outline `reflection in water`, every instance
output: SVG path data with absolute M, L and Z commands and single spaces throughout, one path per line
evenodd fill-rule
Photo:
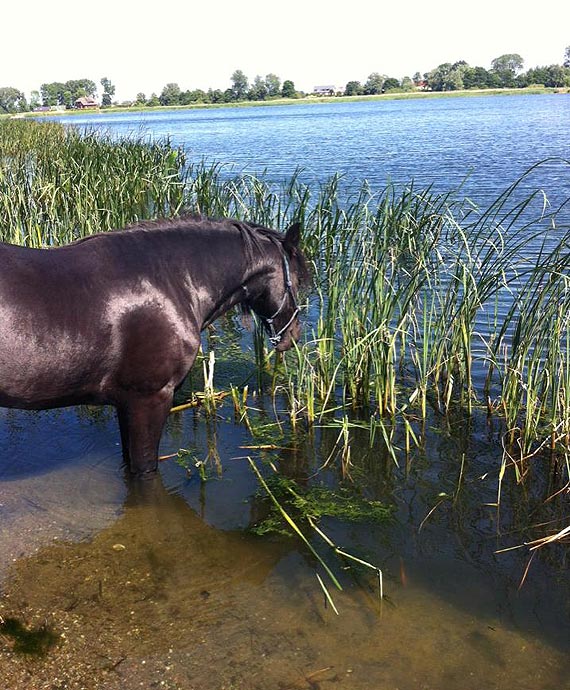
M 334 595 L 340 617 L 325 606 L 314 575 L 314 564 L 293 540 L 271 542 L 234 529 L 245 527 L 260 508 L 252 498 L 256 486 L 246 463 L 230 459 L 241 454 L 242 432 L 227 423 L 218 425 L 218 449 L 223 460 L 223 477 L 203 484 L 172 463 L 162 465 L 162 481 L 131 485 L 125 500 L 114 426 L 107 429 L 99 457 L 91 448 L 78 459 L 81 434 L 68 414 L 69 447 L 48 473 L 27 473 L 2 482 L 2 503 L 13 504 L 11 523 L 0 535 L 0 551 L 4 562 L 6 538 L 22 524 L 69 523 L 69 537 L 92 537 L 78 543 L 51 543 L 52 535 L 48 528 L 40 550 L 11 564 L 4 579 L 0 615 L 20 622 L 27 630 L 53 629 L 61 641 L 42 660 L 15 653 L 9 638 L 0 638 L 0 688 L 84 687 L 113 690 L 146 687 L 193 689 L 341 688 L 371 690 L 382 688 L 441 688 L 463 690 L 486 688 L 568 688 L 567 638 L 555 640 L 565 613 L 559 611 L 550 632 L 544 620 L 553 613 L 547 584 L 526 587 L 519 595 L 498 565 L 487 568 L 492 547 L 481 546 L 481 523 L 473 519 L 471 472 L 466 470 L 464 502 L 443 510 L 417 534 L 434 486 L 441 486 L 447 460 L 408 468 L 416 500 L 408 500 L 405 479 L 394 476 L 392 463 L 369 458 L 377 473 L 368 475 L 369 489 L 377 494 L 395 494 L 400 507 L 398 520 L 390 527 L 344 526 L 331 521 L 324 526 L 339 544 L 355 547 L 384 569 L 386 599 L 380 610 L 372 577 L 342 572 L 344 591 Z M 204 429 L 191 414 L 177 420 L 163 442 L 167 453 L 192 434 L 198 453 L 208 454 Z M 295 455 L 282 453 L 282 472 L 296 477 L 310 472 L 302 449 Z M 354 439 L 353 449 L 366 469 L 367 453 L 379 453 Z M 36 496 L 37 508 L 15 501 L 31 491 Z M 60 432 L 56 418 L 42 427 Z M 533 615 L 540 621 L 533 627 L 528 620 Z M 321 439 L 325 448 L 331 447 L 326 435 Z

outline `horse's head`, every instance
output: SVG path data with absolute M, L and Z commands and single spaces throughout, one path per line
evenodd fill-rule
M 262 320 L 271 342 L 277 351 L 287 351 L 300 338 L 301 328 L 299 317 L 298 290 L 309 281 L 305 257 L 299 248 L 300 225 L 296 223 L 288 228 L 284 237 L 274 243 L 275 250 L 270 261 L 270 270 L 265 273 L 256 298 L 249 301 L 249 305 Z

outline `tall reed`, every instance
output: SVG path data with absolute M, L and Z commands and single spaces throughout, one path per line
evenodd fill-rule
M 314 281 L 305 316 L 307 337 L 290 358 L 277 385 L 286 390 L 294 423 L 304 418 L 310 425 L 341 406 L 377 425 L 386 416 L 392 425 L 402 423 L 409 438 L 409 410 L 425 420 L 433 410 L 444 416 L 457 406 L 470 413 L 479 408 L 502 417 L 507 431 L 506 446 L 523 459 L 542 448 L 568 451 L 570 442 L 570 286 L 570 236 L 563 222 L 567 208 L 549 209 L 541 193 L 529 188 L 531 174 L 540 172 L 540 165 L 519 179 L 483 211 L 456 194 L 389 185 L 377 193 L 365 183 L 350 193 L 339 174 L 320 184 L 311 183 L 301 169 L 286 181 L 271 181 L 268 175 L 255 176 L 220 165 L 188 160 L 187 152 L 164 141 L 122 139 L 52 123 L 5 120 L 0 121 L 0 232 L 3 240 L 36 246 L 51 246 L 147 218 L 187 212 L 236 217 L 283 229 L 294 219 L 304 224 L 304 246 L 313 267 Z M 256 329 L 260 385 L 268 370 L 262 339 Z M 570 163 L 558 161 L 561 176 L 570 172 Z
M 115 140 L 109 135 L 63 127 L 58 123 L 41 123 L 23 120 L 1 120 L 0 125 L 0 231 L 2 240 L 36 247 L 62 244 L 93 233 L 122 227 L 139 220 L 175 214 L 182 208 L 186 175 L 184 150 L 171 147 L 170 142 L 147 142 L 143 138 Z

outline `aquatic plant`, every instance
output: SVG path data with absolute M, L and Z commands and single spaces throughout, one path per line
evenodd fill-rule
M 252 529 L 258 534 L 265 534 L 269 532 L 286 533 L 285 526 L 302 541 L 334 586 L 339 590 L 343 589 L 339 579 L 331 567 L 306 535 L 301 525 L 308 524 L 309 528 L 324 541 L 334 554 L 350 566 L 357 564 L 374 571 L 378 580 L 380 605 L 383 598 L 383 578 L 381 569 L 337 546 L 332 540 L 315 522 L 325 515 L 353 521 L 384 521 L 390 518 L 392 512 L 391 508 L 376 501 L 359 500 L 348 494 L 343 495 L 324 487 L 314 487 L 301 493 L 296 483 L 278 475 L 269 480 L 264 477 L 251 457 L 247 457 L 248 461 L 262 488 L 271 501 L 274 509 L 264 521 Z M 339 615 L 334 601 L 318 571 L 314 571 L 325 598 L 325 605 L 330 605 L 334 612 Z
M 382 522 L 390 519 L 393 513 L 392 507 L 375 500 L 367 500 L 345 489 L 334 489 L 321 485 L 316 485 L 305 488 L 301 488 L 294 480 L 277 475 L 267 481 L 267 486 L 271 489 L 273 496 L 277 498 L 281 505 L 285 505 L 303 520 L 317 521 L 325 517 L 331 517 L 350 522 Z M 275 524 L 273 511 L 261 524 L 255 526 L 254 531 L 268 532 L 266 519 L 270 520 L 271 524 Z
M 172 147 L 168 141 L 150 142 L 141 137 L 117 139 L 94 131 L 82 132 L 73 127 L 65 128 L 60 123 L 19 120 L 1 120 L 0 125 L 0 240 L 36 247 L 60 245 L 93 233 L 123 227 L 138 220 L 176 214 L 182 207 L 185 176 L 185 155 L 182 149 Z
M 19 620 L 13 617 L 8 617 L 4 618 L 0 616 L 0 634 L 3 638 L 11 640 L 13 645 L 13 651 L 18 654 L 22 654 L 34 657 L 42 657 L 46 656 L 50 649 L 57 645 L 60 641 L 60 636 L 46 622 L 34 629 L 29 628 Z
M 570 233 L 566 219 L 567 205 L 552 209 L 531 182 L 541 165 L 534 166 L 485 209 L 478 209 L 459 192 L 440 193 L 410 185 L 374 191 L 364 182 L 359 188 L 345 186 L 339 174 L 315 186 L 300 169 L 289 180 L 273 181 L 267 175 L 255 177 L 218 164 L 190 161 L 185 151 L 165 141 L 112 137 L 48 122 L 0 121 L 0 229 L 2 240 L 36 246 L 54 246 L 94 232 L 120 227 L 143 218 L 187 212 L 236 217 L 278 228 L 298 219 L 304 227 L 304 247 L 313 265 L 313 285 L 307 297 L 305 337 L 284 361 L 268 353 L 261 325 L 254 328 L 255 380 L 233 382 L 232 398 L 237 417 L 250 424 L 244 388 L 273 391 L 275 408 L 284 405 L 291 428 L 337 425 L 342 472 L 349 472 L 352 425 L 367 428 L 371 438 L 380 433 L 394 462 L 422 442 L 421 428 L 432 415 L 446 417 L 458 410 L 497 418 L 504 427 L 502 476 L 511 466 L 521 481 L 532 458 L 541 453 L 561 457 L 567 478 L 570 435 Z M 206 402 L 214 397 L 213 366 L 206 369 Z M 543 165 L 557 165 L 560 176 L 570 174 L 568 161 L 547 161 Z M 223 358 L 216 353 L 216 376 Z

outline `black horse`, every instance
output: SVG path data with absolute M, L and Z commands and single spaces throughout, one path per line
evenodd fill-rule
M 292 225 L 284 235 L 266 228 L 233 220 L 214 220 L 192 217 L 137 225 L 124 230 L 95 235 L 59 248 L 33 249 L 0 243 L 0 406 L 27 409 L 43 409 L 81 404 L 109 404 L 117 409 L 124 458 L 135 475 L 156 472 L 159 441 L 176 390 L 192 366 L 200 345 L 200 331 L 236 304 L 253 310 L 264 322 L 273 345 L 280 351 L 288 350 L 299 337 L 297 290 L 307 278 L 306 262 L 299 248 L 299 224 Z

